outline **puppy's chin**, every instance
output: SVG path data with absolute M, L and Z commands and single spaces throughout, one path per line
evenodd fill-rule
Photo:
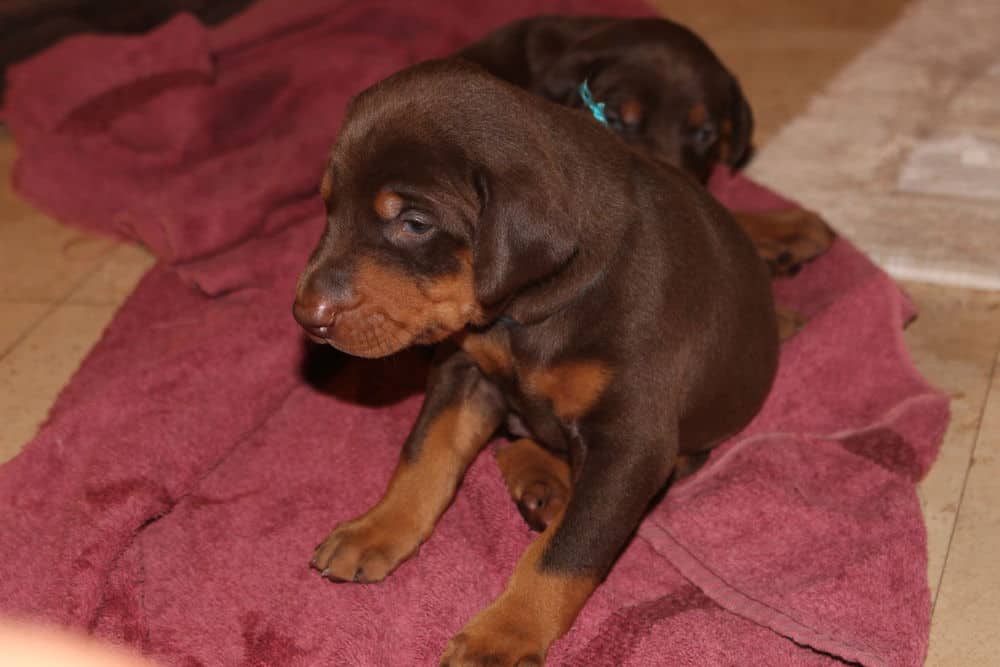
M 363 318 L 340 318 L 328 337 L 320 341 L 329 344 L 339 350 L 351 355 L 366 358 L 379 358 L 391 355 L 413 345 L 424 345 L 437 343 L 443 341 L 455 332 L 437 323 L 427 323 L 414 333 L 400 326 L 392 319 L 380 313 L 376 313 L 371 316 Z
M 353 356 L 372 359 L 387 357 L 410 346 L 409 342 L 401 344 L 395 341 L 388 341 L 381 339 L 376 341 L 347 339 L 332 336 L 322 341 L 345 353 Z

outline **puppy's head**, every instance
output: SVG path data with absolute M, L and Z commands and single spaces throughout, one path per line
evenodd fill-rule
M 714 165 L 720 162 L 740 167 L 749 156 L 753 126 L 752 113 L 738 83 L 701 39 L 682 26 L 660 19 L 621 20 L 594 31 L 570 45 L 538 79 L 535 92 L 562 104 L 583 108 L 578 86 L 586 79 L 595 101 L 604 103 L 608 124 L 630 143 L 653 159 L 684 169 L 702 181 L 707 179 Z
M 470 325 L 484 325 L 501 313 L 524 288 L 558 270 L 573 251 L 551 216 L 546 216 L 551 197 L 541 196 L 546 186 L 519 166 L 517 139 L 484 117 L 511 108 L 508 88 L 467 64 L 429 63 L 400 73 L 363 93 L 352 104 L 320 186 L 327 209 L 327 226 L 299 281 L 293 315 L 312 337 L 358 356 L 379 358 L 411 345 L 437 342 Z M 466 121 L 478 117 L 482 120 L 479 132 Z M 525 120 L 514 118 L 511 127 Z

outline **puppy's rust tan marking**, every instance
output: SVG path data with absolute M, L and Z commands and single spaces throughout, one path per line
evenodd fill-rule
M 397 217 L 402 210 L 404 202 L 400 195 L 389 189 L 383 188 L 375 195 L 373 206 L 377 215 L 384 220 L 391 220 Z
M 644 113 L 644 109 L 642 103 L 637 99 L 628 99 L 620 106 L 620 113 L 622 121 L 626 126 L 634 126 L 640 124 L 643 119 Z
M 699 127 L 705 123 L 709 118 L 707 107 L 703 103 L 698 103 L 689 110 L 687 120 L 689 127 Z
M 408 276 L 399 269 L 382 264 L 368 256 L 361 257 L 356 264 L 355 282 L 356 304 L 339 314 L 330 338 L 338 348 L 355 355 L 366 357 L 385 356 L 412 344 L 426 344 L 438 342 L 480 320 L 483 314 L 475 298 L 471 260 L 468 253 L 461 253 L 457 258 L 458 269 L 455 273 L 433 278 Z
M 504 341 L 494 334 L 479 334 L 464 332 L 458 338 L 458 342 L 461 348 L 472 357 L 481 370 L 488 375 L 509 374 L 513 371 L 513 361 L 509 347 Z
M 324 201 L 328 200 L 332 194 L 333 190 L 333 176 L 330 169 L 325 169 L 319 188 L 319 190 L 321 197 Z
M 525 373 L 524 380 L 525 388 L 529 393 L 541 395 L 549 400 L 556 415 L 565 420 L 577 419 L 585 415 L 598 400 L 611 380 L 612 374 L 611 369 L 604 363 L 597 361 L 572 361 L 545 368 L 532 369 Z
M 471 261 L 467 255 L 458 256 L 459 271 L 455 273 L 435 278 L 415 278 L 366 257 L 360 261 L 356 281 L 357 287 L 364 303 L 379 307 L 388 318 L 415 335 L 421 334 L 434 336 L 431 340 L 423 340 L 419 342 L 437 342 L 482 316 L 475 297 Z
M 542 531 L 554 522 L 563 512 L 570 499 L 571 474 L 568 463 L 529 439 L 520 439 L 497 452 L 497 463 L 509 491 L 524 519 L 533 530 Z
M 444 409 L 430 424 L 413 460 L 401 459 L 381 500 L 364 515 L 337 527 L 316 550 L 312 565 L 329 578 L 348 581 L 375 582 L 382 580 L 411 555 L 430 535 L 438 519 L 450 502 L 466 468 L 496 428 L 498 419 L 490 416 L 472 402 Z
M 490 605 L 468 622 L 461 632 L 450 641 L 439 664 L 449 667 L 471 664 L 480 665 L 543 665 L 549 646 L 567 631 L 599 582 L 599 577 L 549 571 L 541 568 L 542 556 L 562 519 L 561 514 L 525 551 L 503 593 Z

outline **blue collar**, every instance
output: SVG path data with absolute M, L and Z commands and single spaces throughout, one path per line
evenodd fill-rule
M 580 85 L 578 89 L 579 93 L 584 104 L 588 107 L 594 118 L 603 124 L 608 126 L 608 122 L 604 110 L 606 106 L 604 102 L 595 102 L 589 88 L 588 81 L 584 80 Z

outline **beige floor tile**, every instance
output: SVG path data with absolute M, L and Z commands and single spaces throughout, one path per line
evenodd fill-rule
M 944 439 L 938 459 L 918 490 L 928 531 L 929 578 L 932 594 L 936 594 L 953 530 L 969 463 L 989 385 L 993 364 L 1000 345 L 1000 292 L 990 292 L 913 283 L 904 286 L 920 308 L 920 317 L 906 331 L 906 341 L 916 365 L 927 379 L 951 396 L 952 419 Z
M 761 27 L 782 27 L 792 34 L 804 28 L 828 27 L 832 29 L 845 28 L 879 30 L 893 20 L 908 0 L 839 0 L 835 2 L 804 2 L 800 0 L 651 0 L 650 4 L 657 8 L 666 16 L 691 26 L 701 32 L 708 32 L 714 29 L 740 27 L 746 30 L 751 30 Z
M 45 304 L 0 302 L 0 360 L 4 357 L 12 348 L 36 323 L 52 306 Z
M 706 40 L 739 79 L 754 110 L 757 144 L 762 145 L 780 127 L 805 108 L 812 95 L 819 90 L 848 62 L 870 44 L 881 31 L 895 19 L 909 0 L 839 0 L 835 2 L 803 2 L 799 0 L 651 0 L 651 4 L 665 16 L 690 27 Z
M 46 417 L 51 406 L 61 389 L 69 380 L 115 313 L 115 306 L 62 305 L 45 317 L 0 362 L 0 412 L 4 416 L 0 421 L 0 463 L 12 458 L 35 433 Z
M 139 246 L 127 243 L 121 243 L 109 255 L 99 268 L 87 278 L 83 282 L 68 298 L 67 303 L 78 304 L 119 306 L 130 295 L 141 278 L 155 263 L 155 258 L 146 250 Z
M 61 300 L 85 277 L 96 269 L 100 263 L 117 245 L 116 241 L 62 225 L 37 211 L 13 192 L 7 175 L 11 172 L 15 156 L 14 142 L 6 128 L 0 128 L 0 172 L 3 176 L 0 186 L 0 286 L 0 300 L 23 302 L 56 302 Z
M 41 215 L 32 215 L 18 219 L 8 218 L 6 210 L 0 218 L 0 276 L 0 300 L 27 302 L 56 302 L 65 298 L 83 279 L 96 270 L 117 244 L 115 241 L 67 227 Z
M 1000 371 L 994 376 L 975 449 L 941 586 L 934 612 L 928 665 L 975 667 L 998 665 L 998 631 L 1000 624 L 1000 571 L 996 564 L 1000 555 L 1000 426 Z

